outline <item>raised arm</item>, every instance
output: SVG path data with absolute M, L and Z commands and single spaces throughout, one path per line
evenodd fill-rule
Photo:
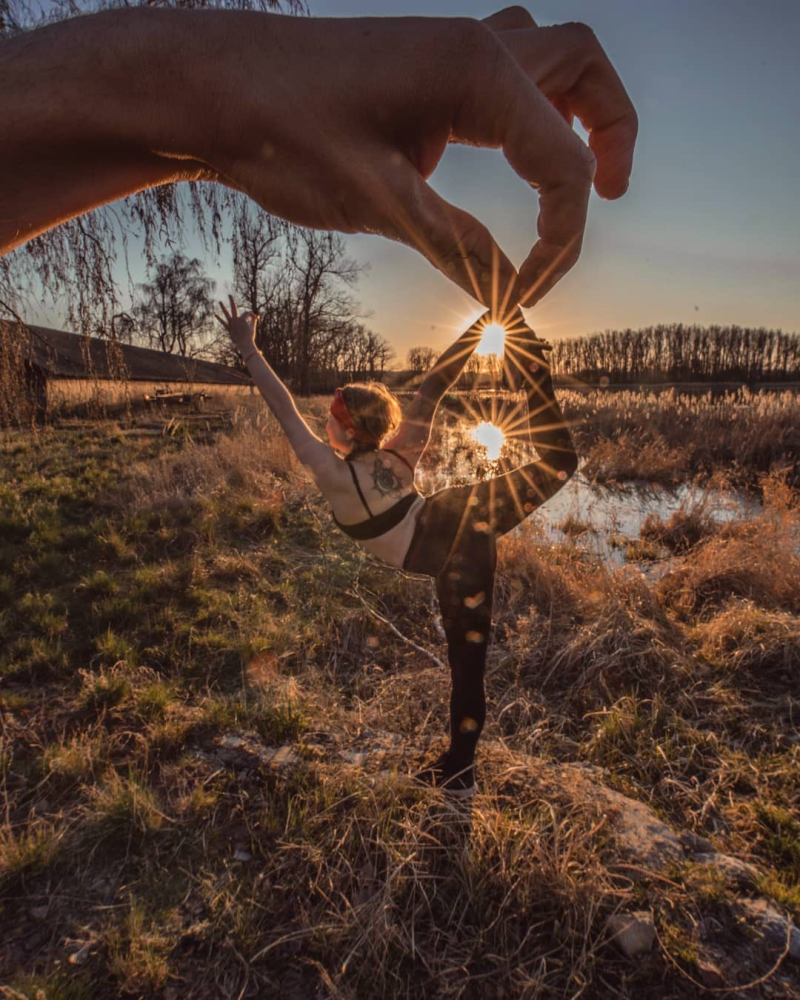
M 297 409 L 294 398 L 257 348 L 255 342 L 257 316 L 250 311 L 239 315 L 233 297 L 229 295 L 230 313 L 223 303 L 219 303 L 225 317 L 217 315 L 217 319 L 224 325 L 234 344 L 240 352 L 256 385 L 286 434 L 291 446 L 301 463 L 311 472 L 315 479 L 324 478 L 335 460 L 331 449 L 314 434 Z
M 417 392 L 405 411 L 403 420 L 396 434 L 387 446 L 402 453 L 413 464 L 417 461 L 427 446 L 431 426 L 439 401 L 452 385 L 456 382 L 481 340 L 484 329 L 489 321 L 487 313 L 474 323 L 449 347 L 445 350 L 425 376 Z

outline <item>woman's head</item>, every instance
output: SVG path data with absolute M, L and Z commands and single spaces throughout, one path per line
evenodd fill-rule
M 349 453 L 376 448 L 397 429 L 402 417 L 402 412 L 397 399 L 382 383 L 374 382 L 351 383 L 336 391 L 326 429 L 332 445 L 339 451 Z

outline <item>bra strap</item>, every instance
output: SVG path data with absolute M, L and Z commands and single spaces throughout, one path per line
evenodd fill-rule
M 400 454 L 394 450 L 388 448 L 384 448 L 380 449 L 388 453 L 393 455 L 406 465 L 409 470 L 414 474 L 414 469 L 408 461 Z
M 348 463 L 353 481 L 359 496 L 370 518 L 374 516 L 371 511 L 369 506 L 367 503 L 360 485 L 352 463 L 348 461 Z

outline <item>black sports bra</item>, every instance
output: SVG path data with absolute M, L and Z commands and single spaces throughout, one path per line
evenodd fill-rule
M 351 537 L 360 541 L 376 538 L 386 533 L 402 522 L 406 514 L 419 494 L 413 487 L 411 493 L 403 497 L 391 507 L 377 515 L 373 515 L 364 495 L 350 459 L 346 458 L 348 462 L 352 478 L 359 496 L 369 516 L 367 520 L 353 524 L 342 524 L 333 513 L 333 518 L 338 527 Z M 415 470 L 404 457 L 391 449 L 386 448 L 381 450 L 393 455 L 405 464 L 413 474 Z

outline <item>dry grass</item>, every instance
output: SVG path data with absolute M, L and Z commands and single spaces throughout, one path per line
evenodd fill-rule
M 800 635 L 799 516 L 789 477 L 773 475 L 762 483 L 763 513 L 712 531 L 693 507 L 654 532 L 678 554 L 658 576 L 602 564 L 568 545 L 552 549 L 531 536 L 501 542 L 495 638 L 487 675 L 489 718 L 480 765 L 481 792 L 470 817 L 391 776 L 444 739 L 448 693 L 447 675 L 371 617 L 355 592 L 421 647 L 445 655 L 430 614 L 430 587 L 366 559 L 338 533 L 269 425 L 240 413 L 217 423 L 141 427 L 86 425 L 31 438 L 8 436 L 0 479 L 5 525 L 0 545 L 0 963 L 4 983 L 24 996 L 361 997 L 692 996 L 704 947 L 693 930 L 701 919 L 715 921 L 717 940 L 734 956 L 751 948 L 724 887 L 690 869 L 632 879 L 601 811 L 548 775 L 546 764 L 577 761 L 606 767 L 605 781 L 654 806 L 676 829 L 690 829 L 762 869 L 761 889 L 800 919 L 800 801 L 797 720 Z M 604 926 L 613 912 L 652 908 L 663 945 L 638 964 L 627 963 L 610 944 Z M 219 740 L 242 733 L 253 747 L 290 744 L 302 762 L 284 772 L 243 753 L 224 756 Z M 334 750 L 362 745 L 372 731 L 398 734 L 380 765 L 342 765 Z M 766 971 L 766 963 L 748 971 L 725 967 L 730 986 Z
M 754 485 L 760 474 L 785 466 L 795 486 L 800 466 L 800 394 L 790 390 L 754 393 L 744 388 L 719 395 L 712 392 L 692 393 L 671 389 L 663 392 L 633 391 L 612 392 L 599 390 L 585 393 L 572 390 L 558 392 L 563 410 L 574 428 L 578 453 L 586 456 L 582 471 L 599 482 L 636 479 L 652 482 L 681 482 L 689 475 L 700 473 L 708 475 L 721 470 L 741 484 Z

